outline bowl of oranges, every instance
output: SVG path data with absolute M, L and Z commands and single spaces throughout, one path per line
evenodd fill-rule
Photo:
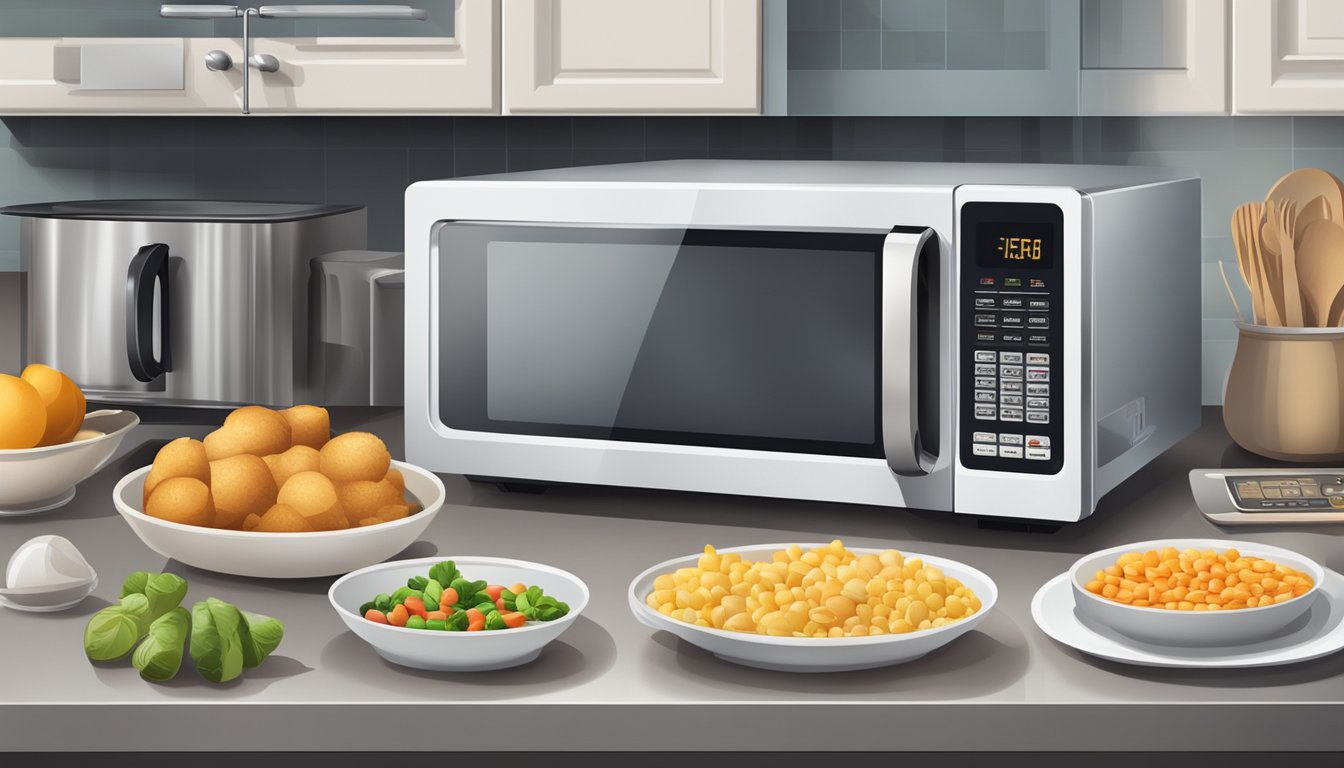
M 1134 640 L 1169 646 L 1230 646 L 1265 640 L 1285 630 L 1308 611 L 1316 599 L 1326 573 L 1318 563 L 1292 551 L 1259 543 L 1201 539 L 1179 539 L 1133 543 L 1096 552 L 1077 561 L 1069 572 L 1077 613 L 1084 619 L 1107 627 Z
M 154 551 L 192 566 L 221 573 L 266 578 L 306 578 L 341 574 L 391 558 L 418 539 L 442 507 L 446 490 L 435 474 L 393 459 L 380 438 L 364 431 L 331 436 L 327 410 L 316 406 L 302 405 L 278 411 L 255 405 L 230 412 L 222 427 L 199 440 L 185 437 L 170 442 L 159 451 L 151 465 L 127 474 L 114 488 L 114 504 L 135 533 Z
M 79 387 L 61 371 L 40 364 L 26 366 L 20 377 L 0 373 L 0 516 L 33 514 L 62 506 L 74 498 L 76 485 L 93 474 L 110 459 L 127 433 L 140 422 L 136 414 L 119 410 L 102 410 L 85 414 L 86 400 Z

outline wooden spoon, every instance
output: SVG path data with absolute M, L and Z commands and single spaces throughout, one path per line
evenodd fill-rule
M 1295 170 L 1281 177 L 1269 190 L 1265 199 L 1266 203 L 1272 202 L 1279 206 L 1292 204 L 1305 209 L 1305 204 L 1317 197 L 1324 197 L 1330 211 L 1337 215 L 1344 213 L 1344 193 L 1341 189 L 1341 182 L 1333 174 L 1318 168 L 1305 168 Z
M 1310 225 L 1302 236 L 1297 248 L 1296 265 L 1299 284 L 1306 311 L 1306 325 L 1325 326 L 1329 324 L 1331 309 L 1335 299 L 1344 287 L 1344 229 L 1330 220 L 1318 220 Z
M 1270 223 L 1277 227 L 1277 236 L 1281 253 L 1279 261 L 1277 285 L 1276 290 L 1282 297 L 1282 305 L 1284 312 L 1284 325 L 1292 327 L 1303 327 L 1302 297 L 1297 276 L 1295 235 L 1296 229 L 1297 208 L 1295 204 L 1286 203 L 1280 206 L 1268 205 L 1272 212 L 1269 216 Z
M 1308 227 L 1317 221 L 1326 220 L 1332 220 L 1330 205 L 1325 196 L 1317 196 L 1304 205 L 1300 207 L 1295 227 L 1294 239 L 1295 243 L 1299 242 Z M 1261 230 L 1262 246 L 1265 251 L 1277 257 L 1281 255 L 1282 251 L 1278 239 L 1277 228 L 1266 221 Z

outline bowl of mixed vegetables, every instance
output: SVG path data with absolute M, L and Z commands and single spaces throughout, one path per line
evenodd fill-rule
M 355 571 L 335 581 L 328 592 L 330 603 L 349 629 L 387 661 L 408 667 L 436 671 L 486 671 L 525 664 L 537 658 L 543 648 L 571 625 L 589 601 L 589 590 L 581 580 L 566 571 L 540 564 L 503 558 L 458 556 L 424 558 L 384 563 Z

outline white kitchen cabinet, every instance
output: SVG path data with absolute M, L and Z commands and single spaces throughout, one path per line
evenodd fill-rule
M 1344 3 L 1339 0 L 1236 0 L 1233 4 L 1233 111 L 1239 113 L 1319 113 L 1344 112 Z
M 1228 19 L 1227 0 L 1083 0 L 1081 26 L 1082 60 L 1079 111 L 1085 115 L 1223 114 L 1227 112 L 1227 51 Z
M 754 113 L 760 112 L 761 8 L 757 0 L 504 0 L 503 36 L 504 112 L 509 113 Z

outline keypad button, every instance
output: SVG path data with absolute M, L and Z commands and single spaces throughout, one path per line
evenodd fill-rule
M 1048 396 L 1050 393 L 1050 389 L 1049 384 L 1030 383 L 1026 385 L 1026 391 L 1028 396 Z
M 1020 288 L 1022 285 L 1022 278 L 1014 277 L 1005 277 L 1003 280 L 1003 287 L 1008 288 Z
M 988 405 L 976 404 L 974 411 L 975 418 L 981 420 L 995 420 L 997 417 L 997 408 L 993 405 Z
M 975 297 L 974 305 L 977 309 L 986 308 L 994 308 L 996 305 L 996 300 L 992 297 Z
M 998 453 L 1001 458 L 1008 458 L 1019 459 L 1023 457 L 1023 448 L 1019 446 L 1001 445 L 998 448 Z
M 974 325 L 982 327 L 995 327 L 996 321 L 995 315 L 991 314 L 976 314 L 974 318 Z
M 995 376 L 998 372 L 995 365 L 981 364 L 976 364 L 974 370 L 975 376 Z
M 987 389 L 993 389 L 996 385 L 997 379 L 993 377 L 976 377 L 974 380 L 974 385 L 976 388 Z
M 1000 352 L 998 355 L 998 361 L 1002 363 L 1018 364 L 1022 364 L 1023 360 L 1023 352 Z
M 976 390 L 974 394 L 974 398 L 976 402 L 996 402 L 996 393 L 991 390 Z
M 1047 310 L 1049 307 L 1049 303 L 1048 299 L 1031 299 L 1028 303 L 1028 308 L 1032 310 Z
M 1049 329 L 1049 316 L 1044 314 L 1034 314 L 1027 317 L 1027 326 L 1036 329 Z
M 974 360 L 978 363 L 991 363 L 996 362 L 997 356 L 995 352 L 991 351 L 986 351 L 978 350 L 974 352 Z
M 1034 435 L 1025 435 L 1026 445 L 1029 447 L 1045 447 L 1047 448 L 1051 446 L 1050 438 L 1048 436 Z
M 997 433 L 977 431 L 973 433 L 973 442 L 980 443 L 997 443 Z
M 1023 382 L 1019 380 L 1007 380 L 1000 382 L 1000 391 L 1006 393 L 1020 393 L 1023 389 Z
M 1005 394 L 999 396 L 999 402 L 1001 405 L 1012 406 L 1019 406 L 1023 405 L 1023 399 L 1021 395 L 1011 395 Z M 977 401 L 979 398 L 977 393 Z
M 1000 321 L 1003 328 L 1020 328 L 1024 327 L 1025 317 L 1019 313 L 1004 312 L 1001 316 Z
M 1049 382 L 1049 369 L 1044 367 L 1028 367 L 1026 370 L 1026 380 L 1034 382 Z
M 1001 336 L 1003 343 L 1009 344 L 1019 344 L 1023 342 L 1023 335 L 1019 334 L 1013 334 L 1005 333 Z
M 976 339 L 978 343 L 995 343 L 997 339 L 996 334 L 987 332 L 976 332 Z
M 1045 353 L 1026 353 L 1026 363 L 1032 365 L 1049 365 L 1049 354 Z
M 1049 409 L 1049 398 L 1029 397 L 1026 402 L 1026 407 L 1030 409 Z
M 974 444 L 972 447 L 973 454 L 977 456 L 996 456 L 998 451 L 998 447 L 993 445 Z
M 1034 448 L 1028 447 L 1025 451 L 1025 458 L 1029 460 L 1049 460 L 1051 456 L 1051 450 L 1048 448 Z
M 999 433 L 999 443 L 1003 445 L 1015 445 L 1019 446 L 1023 445 L 1023 435 L 1012 433 Z
M 1027 339 L 1027 343 L 1034 345 L 1049 345 L 1049 336 L 1046 334 L 1030 334 Z
M 1021 379 L 1023 376 L 1023 368 L 1019 365 L 999 365 L 999 373 L 1002 378 L 1009 379 Z
M 1045 424 L 1049 423 L 1049 411 L 1042 411 L 1028 410 L 1026 413 L 1026 422 L 1038 424 Z
M 1002 307 L 1007 309 L 1022 308 L 1023 306 L 1023 299 L 1020 297 L 1004 297 L 1002 300 Z
M 1011 422 L 1019 422 L 1023 421 L 1023 412 L 1021 408 L 1011 407 L 999 408 L 999 420 Z

